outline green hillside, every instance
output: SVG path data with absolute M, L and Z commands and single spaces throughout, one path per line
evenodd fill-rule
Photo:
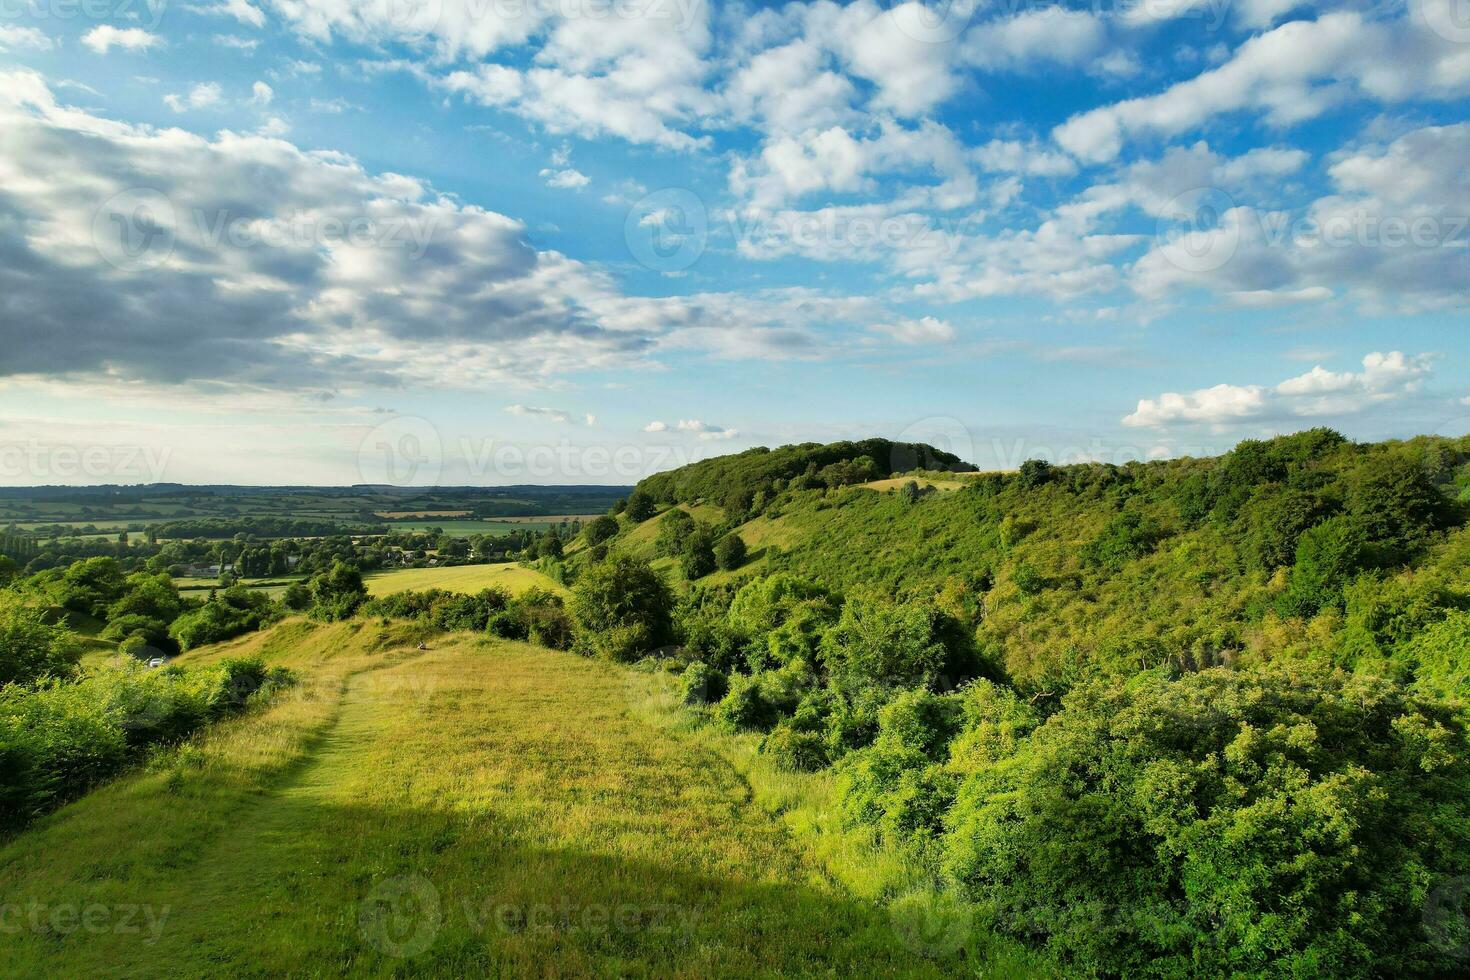
M 186 655 L 185 665 L 256 654 L 291 669 L 302 681 L 285 697 L 59 812 L 0 849 L 0 895 L 36 900 L 38 924 L 0 933 L 0 957 L 6 976 L 488 975 L 717 976 L 828 974 L 941 975 L 943 962 L 918 959 L 881 909 L 836 889 L 787 837 L 779 820 L 757 807 L 741 775 L 696 733 L 676 731 L 642 709 L 658 681 L 564 653 L 461 635 L 434 638 L 427 652 L 415 649 L 424 630 L 351 623 L 322 627 L 295 621 L 234 644 Z M 86 908 L 106 927 L 82 930 L 66 917 Z
M 0 852 L 0 891 L 51 907 L 168 910 L 155 938 L 39 922 L 0 936 L 0 952 L 20 975 L 239 975 L 906 975 L 1146 977 L 1444 977 L 1460 975 L 1470 920 L 1470 439 L 1358 444 L 1318 429 L 1240 446 L 1220 458 L 1058 467 L 1031 460 L 1014 473 L 971 473 L 939 453 L 877 441 L 742 452 L 648 479 L 570 542 L 549 531 L 496 581 L 404 572 L 371 595 L 357 568 L 339 561 L 278 600 L 240 587 L 189 598 L 165 574 L 125 573 L 111 557 L 11 580 L 0 602 L 0 814 L 13 836 Z M 59 610 L 89 617 L 120 656 L 76 668 L 76 639 Z M 131 660 L 155 643 L 186 651 L 162 671 Z

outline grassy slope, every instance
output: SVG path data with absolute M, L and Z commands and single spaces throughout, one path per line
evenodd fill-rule
M 414 569 L 399 569 L 368 573 L 363 577 L 371 595 L 382 595 L 405 590 L 421 591 L 434 588 L 471 594 L 490 587 L 501 587 L 513 594 L 520 594 L 534 587 L 564 593 L 563 587 L 542 573 L 513 563 Z
M 22 906 L 39 902 L 41 929 L 0 930 L 0 958 L 10 975 L 205 976 L 312 975 L 597 975 L 926 974 L 946 967 L 917 958 L 881 912 L 823 882 L 775 817 L 752 803 L 750 787 L 730 764 L 694 733 L 672 730 L 640 709 L 658 680 L 537 648 L 464 636 L 430 639 L 430 651 L 418 653 L 416 627 L 356 623 L 325 628 L 293 620 L 266 633 L 191 654 L 184 661 L 255 652 L 296 669 L 304 682 L 283 700 L 65 808 L 0 849 L 0 894 Z M 47 930 L 48 911 L 95 904 L 107 910 L 106 928 Z M 137 934 L 112 928 L 134 904 L 148 907 Z

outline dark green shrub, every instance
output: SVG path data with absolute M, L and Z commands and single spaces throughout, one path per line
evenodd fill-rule
M 717 703 L 729 692 L 729 682 L 725 673 L 700 661 L 695 661 L 685 669 L 682 680 L 682 689 L 683 703 L 692 706 L 705 706 Z
M 0 596 L 0 686 L 7 684 L 28 684 L 44 677 L 67 677 L 73 675 L 80 653 L 71 634 L 59 626 L 47 623 L 44 609 L 28 606 L 17 600 Z
M 747 730 L 769 730 L 779 720 L 780 712 L 765 697 L 758 677 L 747 675 L 735 675 L 729 679 L 729 687 L 726 696 L 715 705 L 714 714 L 716 718 L 738 729 Z
M 647 564 L 625 555 L 619 555 L 584 570 L 573 591 L 571 609 L 577 625 L 579 647 L 589 653 L 622 662 L 631 662 L 650 650 L 672 643 L 672 594 L 663 579 Z
M 313 577 L 310 582 L 313 599 L 310 615 L 314 618 L 330 622 L 349 619 L 367 599 L 367 592 L 360 573 L 356 567 L 336 560 L 330 569 Z
M 770 757 L 779 768 L 794 772 L 814 772 L 825 768 L 829 762 L 821 735 L 811 732 L 798 730 L 783 723 L 774 728 L 761 742 L 760 752 Z
M 744 563 L 747 553 L 747 548 L 742 538 L 738 534 L 732 533 L 721 538 L 714 548 L 714 556 L 717 566 L 722 570 L 733 570 L 738 568 Z
M 1045 945 L 1073 974 L 1131 976 L 1425 976 L 1454 974 L 1453 948 L 1437 946 L 1425 930 L 1425 910 L 1435 888 L 1457 880 L 1470 860 L 1470 824 L 1462 804 L 1470 790 L 1470 759 L 1463 726 L 1451 709 L 1415 698 L 1388 680 L 1296 666 L 1246 672 L 1215 668 L 1172 680 L 1160 673 L 1144 673 L 1124 684 L 1100 681 L 1077 688 L 1044 724 L 1006 737 L 992 724 L 988 759 L 966 764 L 956 800 L 946 819 L 948 871 L 987 912 L 987 927 Z
M 616 518 L 609 515 L 601 515 L 588 524 L 583 532 L 588 545 L 595 546 L 603 543 L 615 536 L 620 531 L 620 525 Z

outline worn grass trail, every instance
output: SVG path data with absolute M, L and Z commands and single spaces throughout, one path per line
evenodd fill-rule
M 564 654 L 470 637 L 439 639 L 419 653 L 411 629 L 355 624 L 323 628 L 291 624 L 233 647 L 291 665 L 307 681 L 280 704 L 218 729 L 198 744 L 65 808 L 0 848 L 0 973 L 21 976 L 339 976 L 343 975 L 570 976 L 929 975 L 955 968 L 919 958 L 881 911 L 830 886 L 806 863 L 776 818 L 752 804 L 748 788 L 731 766 L 693 738 L 649 721 L 638 708 L 650 679 Z

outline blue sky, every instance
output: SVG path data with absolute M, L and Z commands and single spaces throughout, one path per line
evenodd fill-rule
M 661 0 L 0 0 L 0 483 L 630 482 L 650 470 L 755 445 L 880 435 L 936 441 L 989 468 L 1033 457 L 1114 460 L 1222 451 L 1239 439 L 1328 423 L 1360 439 L 1470 430 L 1466 297 L 1470 290 L 1470 22 L 1455 1 L 1291 4 L 1290 0 L 746 4 Z

